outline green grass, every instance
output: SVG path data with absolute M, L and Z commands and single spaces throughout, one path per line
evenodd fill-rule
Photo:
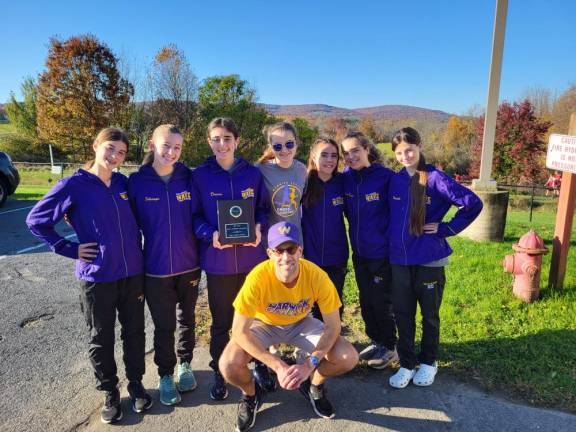
M 483 387 L 540 406 L 551 407 L 576 412 L 576 277 L 573 267 L 576 262 L 576 226 L 573 231 L 564 291 L 553 291 L 547 288 L 550 254 L 543 257 L 541 300 L 528 305 L 512 296 L 512 275 L 503 272 L 502 263 L 504 255 L 513 253 L 511 246 L 532 227 L 545 239 L 550 251 L 555 222 L 555 213 L 548 211 L 534 211 L 532 223 L 528 223 L 528 211 L 509 211 L 504 243 L 476 242 L 455 236 L 449 240 L 454 252 L 446 269 L 447 280 L 441 311 L 441 346 L 439 360 L 442 372 L 449 371 L 462 378 L 479 384 Z M 359 314 L 357 293 L 351 264 L 345 288 L 346 313 L 345 320 L 355 341 L 364 344 L 363 323 Z
M 50 190 L 50 186 L 39 186 L 19 185 L 15 193 L 9 198 L 12 199 L 22 201 L 35 201 L 39 200 Z

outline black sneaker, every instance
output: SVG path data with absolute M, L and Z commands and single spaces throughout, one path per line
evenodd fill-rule
M 310 378 L 301 384 L 299 388 L 300 392 L 309 400 L 316 414 L 321 417 L 326 418 L 333 418 L 335 415 L 332 405 L 326 396 L 326 390 L 323 385 L 317 386 L 311 385 Z
M 219 371 L 214 371 L 214 383 L 210 390 L 210 395 L 211 399 L 219 401 L 228 398 L 228 392 L 227 387 L 225 381 L 223 377 Z
M 253 375 L 255 380 L 262 389 L 267 392 L 274 392 L 276 389 L 276 379 L 273 377 L 268 368 L 265 364 L 255 359 L 255 366 L 253 370 Z
M 255 383 L 255 395 L 249 396 L 242 394 L 239 403 L 238 408 L 237 421 L 235 429 L 236 432 L 243 432 L 252 428 L 255 423 L 257 412 L 262 403 L 263 391 L 257 383 Z
M 153 404 L 152 398 L 146 391 L 140 381 L 129 382 L 127 389 L 131 399 L 132 407 L 133 411 L 137 413 L 141 413 L 149 409 Z
M 122 413 L 120 401 L 120 394 L 117 388 L 113 390 L 106 392 L 105 400 L 104 405 L 101 410 L 101 422 L 108 424 L 115 423 L 122 419 Z

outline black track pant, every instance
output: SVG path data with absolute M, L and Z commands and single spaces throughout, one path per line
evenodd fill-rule
M 369 259 L 357 256 L 353 256 L 353 263 L 355 271 L 355 276 L 359 291 L 359 298 L 361 309 L 361 314 L 365 324 L 366 333 L 369 338 L 391 350 L 396 346 L 396 328 L 395 317 L 393 312 L 391 294 L 391 276 L 389 260 L 387 258 L 383 259 Z
M 89 356 L 97 382 L 96 389 L 104 391 L 112 391 L 118 384 L 117 370 L 114 355 L 116 312 L 118 312 L 118 319 L 121 325 L 121 337 L 123 345 L 123 358 L 126 375 L 129 381 L 141 381 L 145 371 L 145 346 L 143 274 L 110 282 L 81 282 L 80 295 L 81 305 L 89 331 Z
M 223 351 L 230 340 L 229 333 L 231 329 L 234 315 L 234 309 L 232 305 L 236 297 L 246 278 L 247 272 L 242 274 L 224 275 L 207 274 L 208 301 L 212 318 L 210 346 L 210 352 L 212 359 L 210 366 L 213 370 L 218 370 L 218 361 Z
M 346 263 L 341 265 L 329 266 L 325 266 L 321 267 L 328 275 L 330 279 L 335 286 L 339 297 L 342 304 L 343 305 L 343 289 L 347 272 L 347 267 Z M 312 310 L 313 317 L 318 319 L 322 321 L 322 316 L 319 308 L 317 304 L 315 304 Z M 342 318 L 343 306 L 339 309 L 340 318 Z
M 190 272 L 168 277 L 156 277 L 146 276 L 144 292 L 146 299 L 154 324 L 154 360 L 158 368 L 158 373 L 160 377 L 173 374 L 178 359 L 182 362 L 191 362 L 195 345 L 195 309 L 198 296 L 198 289 L 202 270 L 198 269 Z M 175 332 L 178 323 L 177 354 L 174 349 L 175 341 Z
M 408 369 L 414 369 L 418 362 L 431 365 L 436 361 L 439 343 L 440 325 L 440 309 L 445 281 L 444 267 L 429 267 L 417 265 L 404 266 L 398 265 L 392 265 L 393 284 L 393 303 L 399 334 L 399 339 L 397 347 L 401 366 Z M 422 334 L 420 354 L 416 357 L 415 350 L 416 308 L 419 303 L 422 317 Z

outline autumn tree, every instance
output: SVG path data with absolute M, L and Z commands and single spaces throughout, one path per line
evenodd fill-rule
M 374 120 L 370 117 L 364 117 L 360 122 L 358 129 L 361 132 L 369 138 L 374 142 L 377 143 L 380 141 L 380 137 L 375 128 L 375 124 Z
M 552 112 L 553 131 L 556 133 L 567 134 L 568 132 L 570 117 L 572 113 L 576 112 L 576 85 L 573 85 L 563 93 L 562 93 L 555 103 Z
M 437 163 L 443 166 L 444 170 L 451 174 L 454 173 L 464 174 L 468 172 L 471 159 L 471 149 L 475 134 L 474 119 L 456 116 L 451 116 L 442 132 L 440 139 L 441 144 L 437 149 L 435 156 Z
M 82 35 L 65 40 L 51 39 L 45 71 L 39 76 L 37 107 L 38 128 L 40 137 L 50 141 L 72 155 L 86 158 L 92 153 L 91 145 L 95 136 L 100 129 L 112 125 L 121 125 L 126 122 L 127 108 L 133 92 L 133 86 L 119 75 L 116 58 L 109 48 L 92 35 Z
M 198 81 L 184 53 L 173 43 L 159 49 L 150 68 L 148 80 L 150 100 L 153 104 L 146 111 L 150 117 L 149 121 L 153 124 L 172 123 L 178 125 L 184 132 L 191 127 L 196 119 L 197 105 Z
M 536 117 L 533 107 L 529 101 L 525 100 L 524 102 L 511 104 L 507 102 L 502 103 L 498 109 L 497 115 L 492 174 L 495 179 L 502 182 L 520 184 L 528 184 L 541 181 L 546 170 L 542 159 L 546 149 L 546 145 L 542 138 L 552 123 L 540 120 Z M 485 116 L 481 116 L 476 123 L 475 140 L 473 146 L 473 158 L 471 174 L 477 178 L 479 172 Z

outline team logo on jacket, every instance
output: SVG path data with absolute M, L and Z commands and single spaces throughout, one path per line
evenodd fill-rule
M 125 192 L 120 192 L 119 195 L 122 200 L 126 200 L 127 202 L 128 198 L 129 200 L 127 192 L 123 191 Z
M 188 201 L 191 200 L 191 193 L 188 191 L 184 191 L 176 194 L 176 198 L 178 202 Z
M 240 192 L 243 199 L 254 198 L 254 189 L 252 188 L 248 188 Z
M 282 183 L 277 186 L 272 195 L 272 202 L 275 213 L 280 216 L 285 218 L 294 215 L 298 211 L 302 195 L 300 189 L 295 185 L 286 183 Z
M 342 196 L 337 196 L 339 197 L 334 197 L 332 200 L 332 205 L 335 206 L 342 205 L 344 204 L 344 200 Z
M 380 199 L 379 193 L 377 192 L 373 192 L 371 193 L 367 194 L 366 193 L 365 198 L 367 202 L 375 201 L 379 201 Z
M 272 313 L 280 315 L 284 315 L 293 316 L 300 315 L 306 312 L 311 309 L 311 299 L 303 299 L 296 303 L 288 302 L 269 303 L 265 311 Z

